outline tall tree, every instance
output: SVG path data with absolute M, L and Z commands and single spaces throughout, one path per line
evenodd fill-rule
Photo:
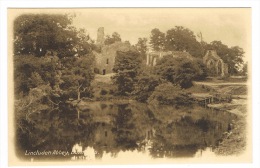
M 112 32 L 112 37 L 109 36 L 111 35 L 107 35 L 104 42 L 105 45 L 109 45 L 115 43 L 116 42 L 120 42 L 121 40 L 120 34 L 116 32 L 114 32 L 113 34 Z
M 165 44 L 165 33 L 161 32 L 159 29 L 156 28 L 152 30 L 151 33 L 150 40 L 150 44 L 155 51 L 163 51 L 165 47 L 164 48 Z
M 115 41 L 121 41 L 121 38 L 119 33 L 115 32 L 113 34 L 112 32 L 112 37 L 114 40 Z
M 143 60 L 144 59 L 145 60 L 146 59 L 147 45 L 147 38 L 138 38 L 138 41 L 136 45 L 135 46 L 137 50 L 140 54 Z
M 141 67 L 142 60 L 140 54 L 136 51 L 132 51 L 130 50 L 126 52 L 118 51 L 115 60 L 113 71 L 117 73 L 114 77 L 113 75 L 113 81 L 116 86 L 117 86 L 118 94 L 122 95 L 126 95 L 130 94 L 133 90 L 134 88 L 134 84 Z
M 73 16 L 69 15 L 55 14 L 24 14 L 17 17 L 14 22 L 14 53 L 18 55 L 29 54 L 35 55 L 37 56 L 41 56 L 45 55 L 47 51 L 56 51 L 59 57 L 68 56 L 72 56 L 77 53 L 76 45 L 80 45 L 81 42 L 86 42 L 89 40 L 80 35 L 84 32 L 78 30 L 74 27 L 72 25 Z M 83 46 L 81 47 L 85 49 L 84 53 L 89 53 L 89 48 Z
M 94 56 L 92 55 L 86 55 L 88 56 L 77 57 L 73 57 L 63 58 L 62 61 L 63 66 L 62 71 L 62 75 L 61 80 L 62 78 L 63 82 L 60 86 L 60 88 L 64 91 L 65 95 L 66 95 L 72 98 L 76 98 L 79 100 L 83 96 L 87 96 L 87 97 L 91 96 L 91 89 L 90 85 L 92 80 L 94 79 L 94 75 L 93 66 Z
M 186 51 L 190 53 L 192 55 L 196 57 L 202 57 L 203 53 L 203 50 L 200 43 L 196 40 L 196 36 L 194 34 L 190 29 L 182 27 L 183 26 L 176 26 L 176 27 L 167 31 L 166 36 L 166 41 L 165 46 L 166 50 L 175 51 Z

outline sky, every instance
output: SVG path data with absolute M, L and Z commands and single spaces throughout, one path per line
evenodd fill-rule
M 135 44 L 139 37 L 145 37 L 149 39 L 152 28 L 157 28 L 166 33 L 166 31 L 177 26 L 182 26 L 193 31 L 196 36 L 201 31 L 203 38 L 203 40 L 209 43 L 214 40 L 222 41 L 222 42 L 230 47 L 233 46 L 241 46 L 248 55 L 250 51 L 251 37 L 251 12 L 250 8 L 120 8 L 97 8 L 95 9 L 85 9 L 75 10 L 76 17 L 73 24 L 77 27 L 85 28 L 92 39 L 96 40 L 97 34 L 97 29 L 100 27 L 104 27 L 105 31 L 105 35 L 110 35 L 114 32 L 118 32 L 120 34 L 123 41 L 128 40 L 131 44 Z
M 157 28 L 164 33 L 168 30 L 177 26 L 182 26 L 193 31 L 196 36 L 201 31 L 204 41 L 209 43 L 214 40 L 222 41 L 222 42 L 230 47 L 233 46 L 238 46 L 244 49 L 247 59 L 251 54 L 251 8 L 79 8 L 77 9 L 26 9 L 18 11 L 12 11 L 17 14 L 32 12 L 30 13 L 71 13 L 76 15 L 73 22 L 73 25 L 78 28 L 84 28 L 92 39 L 96 40 L 97 36 L 97 29 L 100 27 L 104 27 L 105 35 L 110 35 L 114 32 L 118 32 L 120 35 L 123 41 L 130 41 L 131 44 L 136 44 L 139 37 L 145 37 L 149 39 L 150 35 L 152 29 Z

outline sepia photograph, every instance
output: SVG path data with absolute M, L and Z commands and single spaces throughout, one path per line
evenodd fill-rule
M 8 8 L 8 20 L 8 117 L 9 165 L 37 165 L 53 163 L 65 164 L 127 164 L 194 163 L 247 163 L 252 161 L 252 147 L 251 66 L 252 62 L 251 39 L 251 8 L 170 8 Z

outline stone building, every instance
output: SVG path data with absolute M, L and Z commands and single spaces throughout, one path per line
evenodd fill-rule
M 97 39 L 96 44 L 98 45 L 102 45 L 100 46 L 104 45 L 104 39 L 105 41 L 104 36 L 104 27 L 100 27 L 99 29 L 98 27 L 97 35 Z
M 102 27 L 103 28 L 99 28 L 97 34 L 97 42 L 96 44 L 100 46 L 100 52 L 94 52 L 96 64 L 95 69 L 95 73 L 101 74 L 104 75 L 109 73 L 113 73 L 113 69 L 115 61 L 115 56 L 116 58 L 117 51 L 123 51 L 125 52 L 131 50 L 132 48 L 130 44 L 130 43 L 118 41 L 112 44 L 108 45 L 104 45 L 104 28 Z
M 208 50 L 203 58 L 203 61 L 206 66 L 207 67 L 209 76 L 227 76 L 228 74 L 228 65 L 220 58 L 215 50 Z
M 176 51 L 169 51 L 165 52 L 153 51 L 155 52 L 151 52 L 147 53 L 146 65 L 153 66 L 155 66 L 158 60 L 164 57 L 165 56 L 170 55 L 177 58 L 178 57 L 190 59 L 194 59 L 193 58 L 188 52 Z

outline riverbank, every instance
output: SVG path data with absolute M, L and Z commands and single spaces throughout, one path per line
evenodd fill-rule
M 243 153 L 246 149 L 246 126 L 247 126 L 245 118 L 241 116 L 240 115 L 237 119 L 232 122 L 232 129 L 228 132 L 224 133 L 223 138 L 223 139 L 219 144 L 214 150 L 215 154 L 218 155 L 224 156 L 233 155 L 239 155 Z
M 194 86 L 186 90 L 194 96 L 198 98 L 202 97 L 207 97 L 211 96 L 215 94 L 226 95 L 231 95 L 232 101 L 227 102 L 223 101 L 214 102 L 211 104 L 207 104 L 207 107 L 218 110 L 222 111 L 226 111 L 236 115 L 238 117 L 230 122 L 230 129 L 226 132 L 224 132 L 218 146 L 213 149 L 217 155 L 237 155 L 242 154 L 246 147 L 246 124 L 247 126 L 246 119 L 248 113 L 247 108 L 247 86 L 245 82 L 238 82 L 234 83 L 221 81 L 221 82 L 214 83 L 211 81 L 204 82 L 194 82 Z M 89 102 L 101 102 L 103 103 L 108 102 L 112 102 L 113 104 L 128 103 L 134 101 L 130 97 L 114 96 L 115 87 L 112 83 L 111 76 L 99 76 L 93 81 L 92 85 L 94 89 L 94 98 L 80 101 L 74 101 L 72 104 L 76 105 L 79 109 L 83 111 L 95 107 L 89 107 Z
M 241 81 L 217 81 L 195 82 L 195 86 L 198 88 L 202 87 L 207 90 L 207 94 L 213 94 L 217 93 L 223 95 L 225 94 L 230 95 L 232 99 L 231 102 L 227 102 L 215 103 L 207 104 L 207 107 L 218 110 L 225 111 L 229 112 L 236 115 L 238 118 L 234 119 L 230 125 L 230 130 L 224 133 L 222 140 L 214 150 L 214 154 L 223 156 L 232 155 L 240 155 L 245 151 L 246 147 L 246 140 L 248 135 L 247 132 L 248 102 L 248 97 L 247 82 L 243 80 Z M 199 95 L 203 95 L 204 93 L 198 92 Z

